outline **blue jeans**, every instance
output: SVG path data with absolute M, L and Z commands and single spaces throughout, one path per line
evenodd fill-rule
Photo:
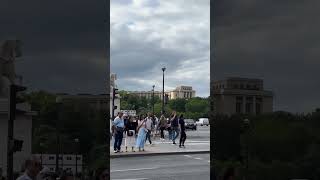
M 149 131 L 147 132 L 145 141 L 149 140 L 149 143 L 152 144 L 151 137 L 151 130 L 147 130 Z
M 115 134 L 114 149 L 114 151 L 120 150 L 119 151 L 121 150 L 121 146 L 123 137 L 123 132 L 121 131 L 116 131 Z
M 170 128 L 170 130 L 168 130 L 169 138 L 169 140 L 172 140 L 173 138 L 173 132 Z
M 173 130 L 172 135 L 172 140 L 174 143 L 176 139 L 179 135 L 179 127 L 172 127 L 172 132 Z

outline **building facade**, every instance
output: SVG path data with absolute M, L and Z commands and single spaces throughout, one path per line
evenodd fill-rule
M 192 89 L 192 86 L 180 86 L 170 91 L 165 91 L 165 95 L 167 95 L 169 99 L 169 100 L 181 98 L 186 99 L 192 98 L 196 96 L 196 94 L 195 90 Z M 155 97 L 159 97 L 162 101 L 162 91 L 128 91 L 128 93 L 137 95 L 137 96 L 141 97 L 145 97 L 149 99 L 151 99 L 153 96 L 153 92 Z
M 239 78 L 228 78 L 225 80 L 219 81 L 215 81 L 212 86 L 213 90 L 214 100 L 215 100 L 214 105 L 215 113 L 220 114 L 225 114 L 229 115 L 236 114 L 258 114 L 272 112 L 273 110 L 273 92 L 265 90 L 264 91 L 263 80 L 259 79 Z
M 77 171 L 77 173 L 81 173 L 83 169 L 83 159 L 82 155 L 68 154 L 61 154 L 58 156 L 59 160 L 58 161 L 59 165 L 59 169 L 71 172 L 75 174 Z M 34 156 L 38 157 L 43 167 L 46 167 L 50 170 L 49 171 L 54 173 L 56 170 L 56 154 L 34 154 Z

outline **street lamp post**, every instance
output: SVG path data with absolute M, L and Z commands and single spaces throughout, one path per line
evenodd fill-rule
M 249 144 L 248 140 L 249 142 L 249 137 L 250 123 L 249 119 L 244 119 L 243 124 L 244 122 L 245 132 L 245 150 L 246 148 L 245 153 L 246 158 L 245 161 L 246 161 L 245 164 L 245 180 L 248 180 L 249 172 Z
M 60 140 L 61 142 L 60 133 L 60 122 L 62 119 L 62 103 L 60 99 L 56 99 L 56 101 L 58 108 L 58 120 L 56 122 L 56 136 L 57 140 L 56 149 L 56 174 L 57 174 L 61 173 L 59 171 L 60 169 L 59 165 L 59 161 L 61 153 L 61 144 Z
M 74 139 L 75 144 L 76 142 L 76 151 L 75 155 L 76 153 L 75 157 L 76 155 L 75 160 L 75 177 L 77 177 L 78 171 L 77 167 L 78 165 L 77 160 L 79 159 L 77 158 L 78 152 L 78 146 L 79 140 L 77 137 L 76 139 Z
M 155 85 L 151 86 L 153 87 L 152 94 L 152 108 L 153 116 L 155 112 L 154 111 L 154 91 Z
M 164 114 L 164 103 L 165 99 L 164 90 L 164 73 L 166 69 L 165 67 L 162 68 L 163 74 L 163 86 L 162 99 L 162 114 Z
M 43 149 L 44 145 L 41 141 L 39 145 L 40 145 L 40 154 L 41 152 L 40 156 L 41 166 L 43 165 Z

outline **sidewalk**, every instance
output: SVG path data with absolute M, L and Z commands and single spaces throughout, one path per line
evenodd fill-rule
M 186 154 L 205 153 L 209 153 L 210 151 L 210 141 L 208 140 L 189 140 L 187 139 L 185 143 L 185 148 L 179 148 L 178 141 L 176 145 L 172 144 L 172 141 L 167 140 L 163 142 L 159 140 L 153 140 L 154 145 L 150 145 L 149 142 L 146 142 L 145 149 L 145 151 L 140 152 L 139 153 L 137 149 L 134 150 L 137 152 L 131 152 L 131 147 L 129 148 L 128 146 L 128 152 L 125 152 L 125 148 L 123 145 L 121 148 L 122 153 L 114 153 L 113 150 L 113 141 L 111 141 L 110 153 L 110 157 L 112 158 L 127 157 L 144 156 L 151 155 L 160 155 L 181 154 Z

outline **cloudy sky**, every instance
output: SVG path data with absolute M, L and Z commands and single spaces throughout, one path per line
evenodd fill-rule
M 190 85 L 196 90 L 197 96 L 205 97 L 209 95 L 210 67 L 210 13 L 209 0 L 190 0 L 187 2 L 184 0 L 111 0 L 110 8 L 111 10 L 110 14 L 111 68 L 111 72 L 116 73 L 118 77 L 117 85 L 120 89 L 131 90 L 151 90 L 154 83 L 156 90 L 162 90 L 162 71 L 161 69 L 164 65 L 167 69 L 165 73 L 165 89 L 169 90 L 181 85 Z
M 320 1 L 314 0 L 303 1 L 299 0 L 262 0 L 258 1 L 252 0 L 230 0 L 226 1 L 220 0 L 215 0 L 214 17 L 214 35 L 215 42 L 212 46 L 215 56 L 213 63 L 211 64 L 213 69 L 212 74 L 213 79 L 222 79 L 229 76 L 234 76 L 263 78 L 266 89 L 275 91 L 275 110 L 284 110 L 294 112 L 309 112 L 320 106 L 320 73 L 319 69 L 320 65 L 320 24 L 318 20 L 320 16 Z
M 23 57 L 19 58 L 16 63 L 17 69 L 17 74 L 23 75 L 25 85 L 31 90 L 37 90 L 41 89 L 53 92 L 82 93 L 106 93 L 106 82 L 109 77 L 107 70 L 106 47 L 106 39 L 107 35 L 106 28 L 104 21 L 108 14 L 105 5 L 105 1 L 73 0 L 56 0 L 52 1 L 34 0 L 27 1 L 21 0 L 5 0 L 0 2 L 0 41 L 7 39 L 15 38 L 20 39 L 23 43 Z

